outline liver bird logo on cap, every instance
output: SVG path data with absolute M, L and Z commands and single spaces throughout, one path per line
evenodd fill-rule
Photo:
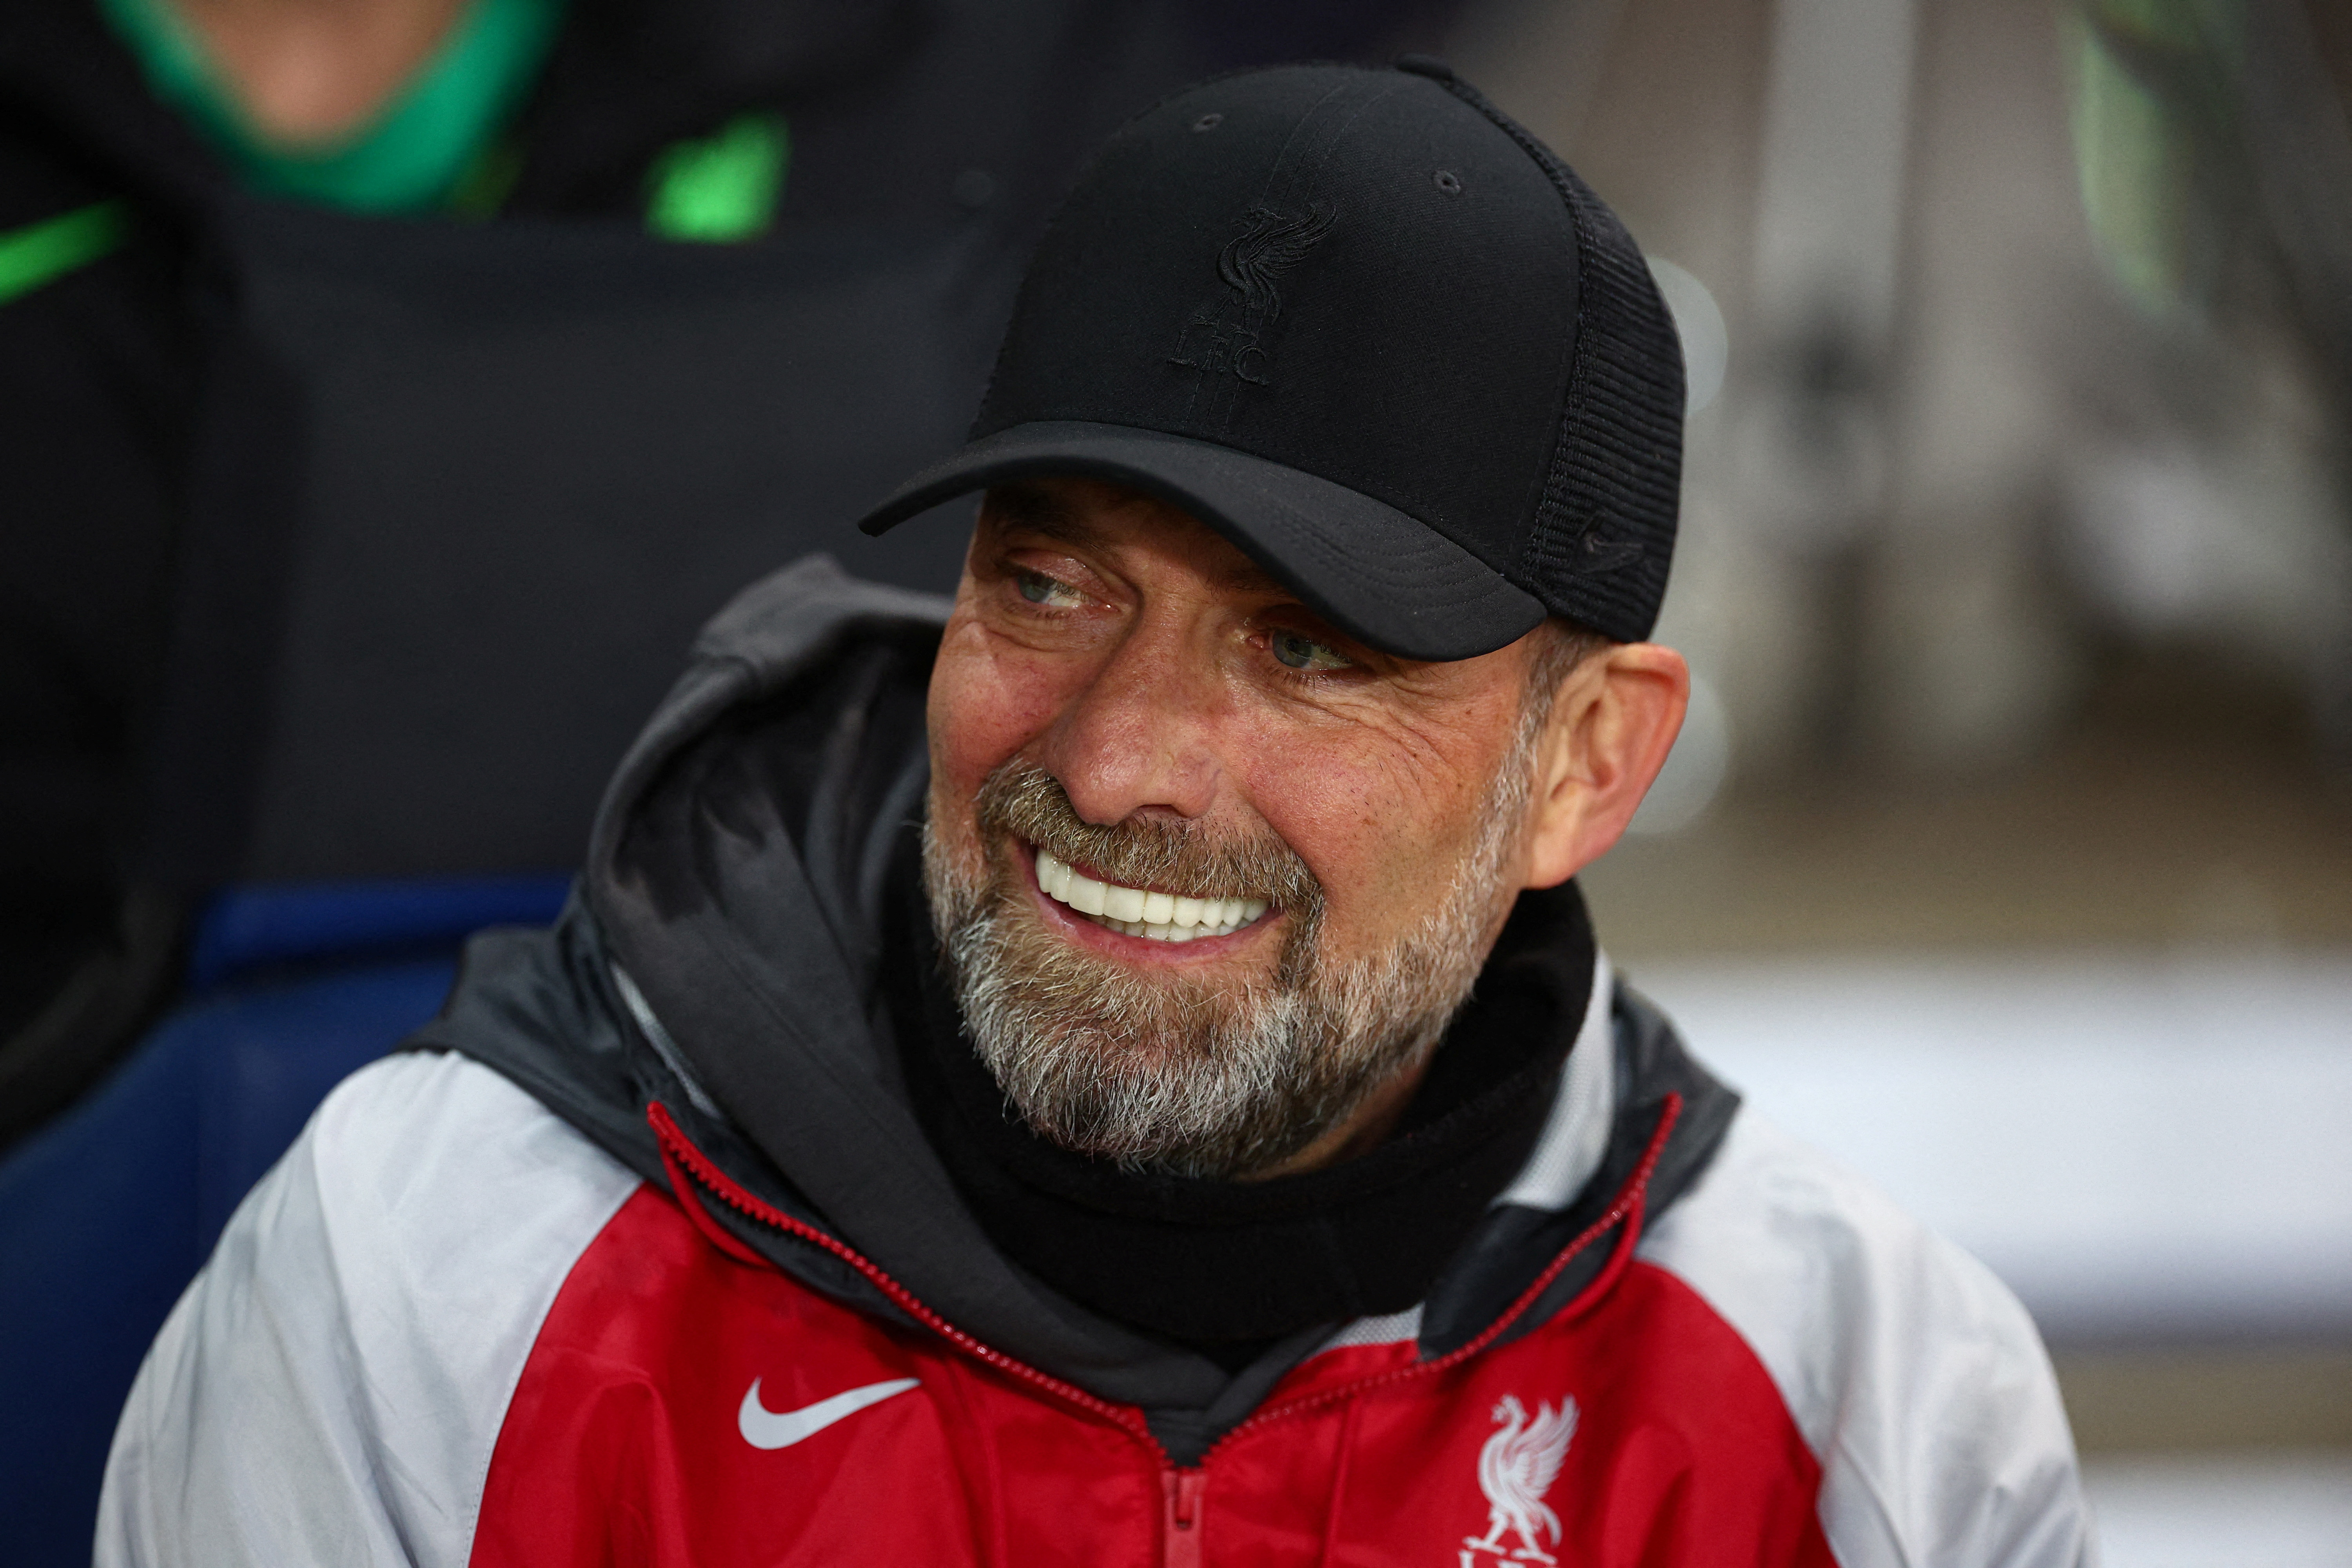
M 1478 1480 L 1490 1506 L 1490 1522 L 1485 1538 L 1465 1538 L 1460 1558 L 1462 1568 L 1472 1568 L 1475 1555 L 1483 1552 L 1504 1557 L 1506 1535 L 1517 1535 L 1520 1546 L 1507 1554 L 1510 1560 L 1550 1563 L 1557 1561 L 1543 1546 L 1560 1542 L 1561 1521 L 1544 1500 L 1557 1478 L 1578 1422 L 1579 1411 L 1573 1397 L 1564 1398 L 1558 1408 L 1539 1404 L 1532 1420 L 1516 1395 L 1505 1394 L 1493 1412 L 1499 1429 L 1486 1441 L 1478 1461 Z
M 1286 216 L 1265 205 L 1253 205 L 1241 222 L 1242 230 L 1222 248 L 1218 261 L 1219 275 L 1231 290 L 1230 296 L 1207 301 L 1196 310 L 1183 326 L 1171 363 L 1211 373 L 1228 373 L 1251 384 L 1267 385 L 1268 353 L 1263 343 L 1264 333 L 1281 314 L 1281 297 L 1276 282 L 1297 265 L 1325 237 L 1337 217 L 1332 205 L 1318 201 L 1300 216 Z

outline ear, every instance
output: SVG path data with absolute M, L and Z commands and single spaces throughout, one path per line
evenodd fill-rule
M 1537 752 L 1537 791 L 1526 854 L 1526 887 L 1550 888 L 1575 875 L 1615 845 L 1667 756 L 1682 724 L 1689 697 L 1690 677 L 1682 655 L 1654 643 L 1610 646 L 1586 658 L 1564 679 Z

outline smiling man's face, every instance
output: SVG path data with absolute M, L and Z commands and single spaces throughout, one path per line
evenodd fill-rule
M 1228 1178 L 1314 1163 L 1407 1097 L 1420 1064 L 1466 994 L 1519 889 L 1567 875 L 1551 839 L 1559 790 L 1543 705 L 1528 702 L 1535 637 L 1462 662 L 1419 663 L 1381 655 L 1336 633 L 1213 531 L 1160 502 L 1096 481 L 1054 479 L 993 491 L 982 512 L 929 689 L 931 788 L 926 878 L 969 1027 L 982 1056 L 1034 1127 L 1070 1147 L 1152 1168 Z

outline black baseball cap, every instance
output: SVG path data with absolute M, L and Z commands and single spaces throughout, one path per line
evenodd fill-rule
M 1684 392 L 1678 339 L 1637 247 L 1609 209 L 1545 147 L 1437 61 L 1413 58 L 1391 69 L 1302 65 L 1234 74 L 1183 91 L 1126 124 L 1098 153 L 1049 226 L 1027 271 L 991 384 L 965 448 L 911 479 L 860 522 L 872 534 L 960 494 L 1023 477 L 1060 473 L 1106 479 L 1161 498 L 1218 529 L 1335 626 L 1375 647 L 1410 658 L 1456 659 L 1496 649 L 1557 614 L 1627 642 L 1648 636 L 1665 586 L 1676 521 Z

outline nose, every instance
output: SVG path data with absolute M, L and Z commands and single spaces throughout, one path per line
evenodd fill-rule
M 1219 719 L 1226 712 L 1226 699 L 1207 636 L 1178 618 L 1146 616 L 1114 648 L 1048 729 L 1038 760 L 1060 782 L 1080 818 L 1103 826 L 1158 812 L 1194 820 L 1209 814 L 1225 773 L 1218 756 Z

